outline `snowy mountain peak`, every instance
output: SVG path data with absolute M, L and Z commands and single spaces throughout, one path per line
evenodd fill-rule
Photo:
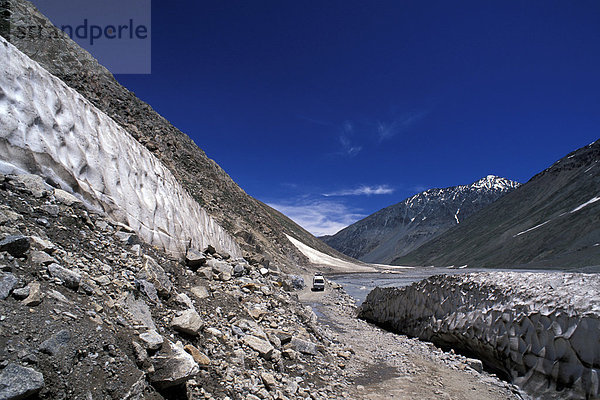
M 442 188 L 433 188 L 410 197 L 401 202 L 379 211 L 351 225 L 332 236 L 322 239 L 329 245 L 343 253 L 366 262 L 385 263 L 418 247 L 448 229 L 459 224 L 475 212 L 518 187 L 520 183 L 493 175 L 489 175 L 471 184 Z
M 474 183 L 470 186 L 477 189 L 481 188 L 506 191 L 517 188 L 521 183 L 504 178 L 493 175 L 487 175 L 487 176 Z

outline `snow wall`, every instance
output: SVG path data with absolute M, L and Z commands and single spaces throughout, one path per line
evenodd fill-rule
M 370 292 L 359 311 L 360 317 L 397 332 L 429 341 L 443 347 L 451 347 L 468 355 L 479 358 L 489 367 L 503 374 L 533 396 L 546 399 L 599 398 L 600 340 L 600 276 L 595 274 L 492 272 L 467 274 L 434 276 L 405 288 L 377 288 Z
M 55 185 L 74 194 L 90 207 L 106 212 L 110 217 L 133 228 L 143 240 L 176 256 L 182 256 L 189 247 L 201 250 L 210 245 L 235 257 L 241 257 L 241 251 L 232 237 L 191 197 L 162 163 L 119 125 L 79 94 L 0 37 L 0 172 L 7 174 L 29 173 L 39 175 Z

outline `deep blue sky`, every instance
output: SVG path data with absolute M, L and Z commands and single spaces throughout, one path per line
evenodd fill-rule
M 360 218 L 427 188 L 470 183 L 491 173 L 524 182 L 569 152 L 600 138 L 600 1 L 588 1 L 281 1 L 211 1 L 152 2 L 152 75 L 118 75 L 117 79 L 189 136 L 249 194 L 284 211 L 315 234 L 331 233 Z

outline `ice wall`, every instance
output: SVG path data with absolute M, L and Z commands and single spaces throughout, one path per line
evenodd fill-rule
M 438 275 L 404 288 L 376 288 L 368 295 L 359 312 L 360 317 L 390 328 L 394 331 L 427 340 L 443 346 L 449 346 L 482 359 L 487 365 L 505 373 L 519 386 L 536 397 L 547 399 L 552 398 L 599 398 L 600 342 L 600 276 L 595 274 L 549 273 L 494 272 L 462 275 Z
M 209 244 L 236 257 L 242 256 L 234 240 L 222 227 L 217 224 L 183 188 L 157 158 L 135 140 L 119 125 L 76 92 L 0 37 L 0 170 L 4 173 L 28 173 L 40 175 L 77 195 L 89 205 L 103 210 L 112 217 L 132 227 L 143 240 L 178 256 L 183 255 L 188 247 L 203 249 Z

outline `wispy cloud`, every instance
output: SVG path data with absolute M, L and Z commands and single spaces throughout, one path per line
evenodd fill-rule
M 417 122 L 424 118 L 430 111 L 414 111 L 416 112 L 405 113 L 390 121 L 377 121 L 376 128 L 379 139 L 381 141 L 391 138 L 405 131 Z
M 344 135 L 339 136 L 339 140 L 341 144 L 341 154 L 351 157 L 352 157 L 356 155 L 362 150 L 362 146 L 357 146 L 352 144 L 352 143 L 348 137 Z
M 351 196 L 368 195 L 366 196 L 375 195 L 381 195 L 390 194 L 394 192 L 393 188 L 387 185 L 369 186 L 364 185 L 359 187 L 351 189 L 347 189 L 328 193 L 324 193 L 323 196 L 327 197 L 338 196 Z
M 331 235 L 351 224 L 367 216 L 362 214 L 357 210 L 353 209 L 342 203 L 333 201 L 301 200 L 294 202 L 288 202 L 268 203 L 268 205 L 276 209 L 286 215 L 315 236 Z

